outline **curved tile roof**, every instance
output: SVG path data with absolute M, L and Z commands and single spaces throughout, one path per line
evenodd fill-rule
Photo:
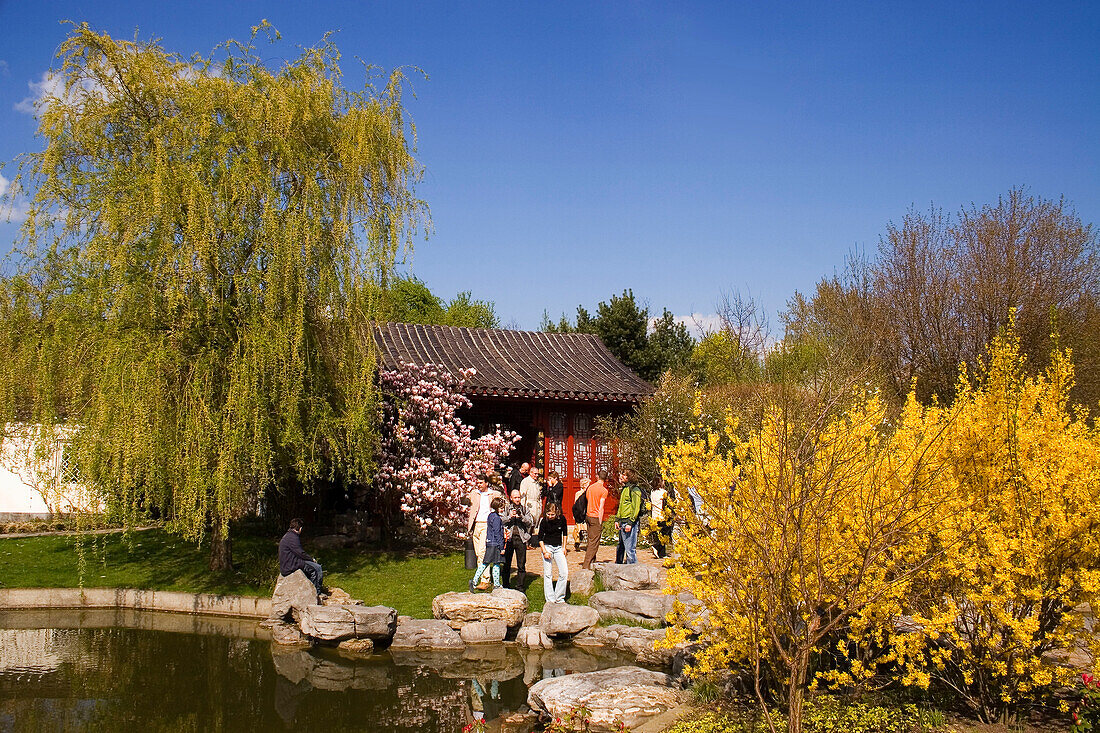
M 639 377 L 613 355 L 596 334 L 567 334 L 396 323 L 375 323 L 372 329 L 382 365 L 395 369 L 400 363 L 439 364 L 456 374 L 465 368 L 477 371 L 467 379 L 464 391 L 470 395 L 592 401 L 634 401 L 653 392 L 653 386 Z

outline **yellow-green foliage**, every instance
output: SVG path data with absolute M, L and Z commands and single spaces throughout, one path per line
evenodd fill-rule
M 372 363 L 363 328 L 376 306 L 370 297 L 426 218 L 426 207 L 412 193 L 422 169 L 411 153 L 411 129 L 401 102 L 402 73 L 379 78 L 369 70 L 360 89 L 344 87 L 337 48 L 326 41 L 277 67 L 268 67 L 255 45 L 257 34 L 277 36 L 265 22 L 247 45 L 231 42 L 210 57 L 179 57 L 150 42 L 126 42 L 77 25 L 59 50 L 61 91 L 37 108 L 42 151 L 25 156 L 16 188 L 33 196 L 24 230 L 26 260 L 20 275 L 4 282 L 0 347 L 0 419 L 79 425 L 72 447 L 85 478 L 102 490 L 112 511 L 132 519 L 156 508 L 185 536 L 199 538 L 211 527 L 224 536 L 227 520 L 253 505 L 273 486 L 307 486 L 337 471 L 353 477 L 367 474 L 376 441 Z

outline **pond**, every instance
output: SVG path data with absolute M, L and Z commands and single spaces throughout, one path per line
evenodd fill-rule
M 390 731 L 397 733 L 457 733 L 476 716 L 484 715 L 492 730 L 500 730 L 499 720 L 526 707 L 527 687 L 545 677 L 605 668 L 634 662 L 618 654 L 597 654 L 571 646 L 537 652 L 496 645 L 469 647 L 463 653 L 381 652 L 366 658 L 347 658 L 334 649 L 291 649 L 274 645 L 256 622 L 149 612 L 115 611 L 0 611 L 0 731 Z

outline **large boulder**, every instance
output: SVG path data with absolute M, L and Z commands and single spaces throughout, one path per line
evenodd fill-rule
M 277 581 L 272 598 L 272 604 L 271 619 L 288 620 L 292 611 L 300 612 L 304 607 L 318 604 L 318 596 L 315 585 L 306 577 L 303 571 L 299 570 L 287 576 L 281 576 Z
M 619 730 L 620 724 L 633 728 L 681 703 L 686 695 L 677 688 L 669 675 L 636 667 L 619 667 L 598 671 L 574 674 L 542 680 L 531 687 L 528 696 L 529 707 L 550 718 L 562 717 L 582 706 L 590 711 L 590 723 L 593 730 Z
M 578 568 L 571 571 L 568 580 L 568 589 L 570 594 L 586 596 L 590 596 L 595 590 L 595 571 L 588 569 Z
M 394 635 L 397 625 L 397 615 L 394 608 L 383 606 L 350 605 L 343 607 L 350 612 L 355 622 L 355 638 L 368 638 L 376 640 L 388 639 Z
M 593 595 L 588 604 L 597 611 L 601 619 L 626 619 L 641 622 L 663 624 L 666 616 L 671 610 L 674 599 L 664 594 L 641 591 L 605 591 Z
M 503 641 L 507 634 L 508 629 L 503 620 L 491 620 L 483 622 L 477 621 L 464 624 L 459 631 L 460 637 L 466 644 L 491 643 L 499 643 Z
M 304 634 L 322 641 L 337 641 L 352 638 L 386 639 L 393 635 L 396 628 L 396 612 L 392 608 L 380 606 L 333 606 L 311 605 L 302 610 L 299 621 L 300 628 Z
M 448 622 L 441 620 L 419 620 L 413 619 L 398 624 L 390 649 L 463 650 L 465 646 L 458 632 L 451 627 Z
M 599 578 L 605 590 L 647 590 L 659 588 L 659 577 L 657 568 L 642 564 L 595 563 L 592 567 Z
M 500 588 L 489 593 L 449 592 L 435 597 L 432 605 L 434 618 L 448 621 L 455 628 L 461 628 L 464 624 L 477 621 L 501 620 L 509 627 L 520 626 L 528 609 L 527 596 L 522 592 L 510 589 Z
M 599 613 L 591 607 L 560 603 L 545 604 L 540 621 L 540 629 L 549 636 L 568 636 L 577 634 L 595 625 L 600 619 Z

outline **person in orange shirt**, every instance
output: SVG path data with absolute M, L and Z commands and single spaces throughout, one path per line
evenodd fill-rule
M 587 537 L 587 544 L 585 558 L 581 566 L 588 570 L 595 559 L 601 538 L 604 513 L 604 507 L 608 494 L 606 483 L 608 472 L 602 469 L 597 474 L 598 480 L 590 484 L 586 491 L 587 509 L 586 517 Z

